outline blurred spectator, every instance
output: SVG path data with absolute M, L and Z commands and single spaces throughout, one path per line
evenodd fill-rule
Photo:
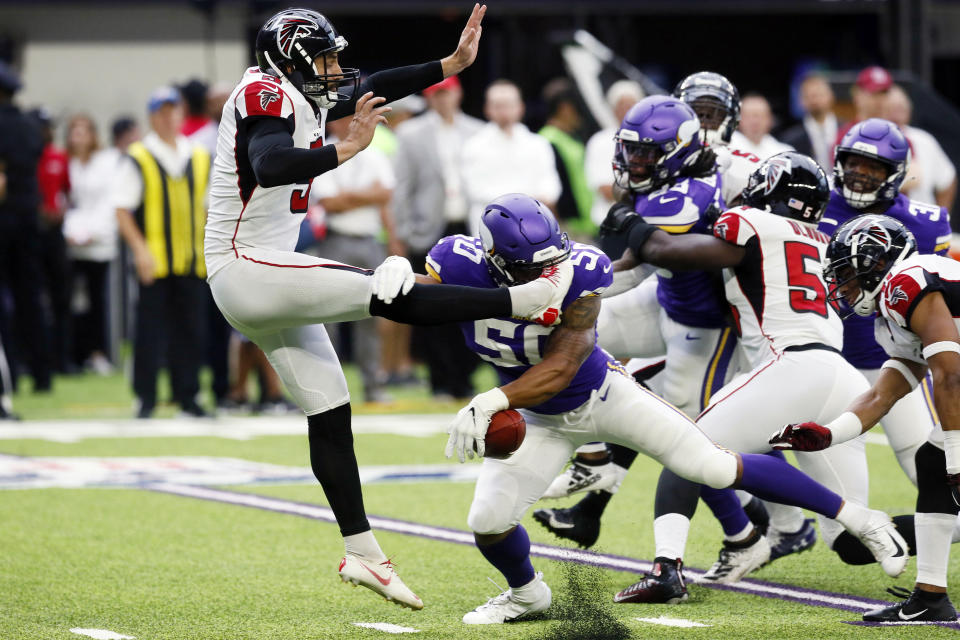
M 207 352 L 205 360 L 212 372 L 212 389 L 217 406 L 230 410 L 234 401 L 227 399 L 231 391 L 230 350 L 231 335 L 234 331 L 217 307 L 207 288 Z M 218 130 L 224 107 L 233 89 L 224 85 L 215 85 L 206 94 L 206 111 L 209 119 L 205 125 L 188 137 L 191 143 L 200 145 L 210 153 L 212 166 L 217 154 Z M 257 346 L 251 343 L 251 349 L 259 350 Z M 268 367 L 270 372 L 276 379 L 276 374 Z M 281 393 L 280 402 L 284 401 Z
M 136 308 L 133 387 L 139 403 L 137 417 L 149 418 L 155 409 L 157 376 L 164 344 L 174 398 L 184 413 L 194 416 L 208 415 L 195 399 L 199 390 L 198 372 L 204 352 L 205 309 L 208 292 L 205 280 L 206 271 L 202 253 L 202 240 L 206 213 L 203 207 L 210 167 L 209 153 L 179 134 L 183 119 L 183 109 L 178 92 L 170 87 L 163 87 L 151 94 L 148 104 L 151 131 L 142 140 L 129 146 L 130 161 L 123 164 L 116 179 L 115 202 L 119 230 L 132 253 L 139 285 L 139 297 Z
M 13 386 L 11 372 L 8 364 L 3 346 L 2 336 L 0 336 L 0 420 L 14 420 L 19 418 L 13 413 L 12 396 Z M 2 205 L 7 196 L 7 187 L 6 166 L 4 162 L 0 159 L 0 205 Z M 0 318 L 3 317 L 2 309 L 0 309 Z
M 935 203 L 950 210 L 952 208 L 957 188 L 957 174 L 954 166 L 938 142 L 929 132 L 909 125 L 912 118 L 912 103 L 908 95 L 901 87 L 894 85 L 888 93 L 884 117 L 898 125 L 910 144 L 912 154 L 907 176 L 903 183 L 901 190 L 914 200 L 926 203 Z
M 21 360 L 27 360 L 36 390 L 45 391 L 51 388 L 48 342 L 44 334 L 45 317 L 41 294 L 43 285 L 38 224 L 39 192 L 37 180 L 37 166 L 43 147 L 43 139 L 36 122 L 22 113 L 13 103 L 13 96 L 21 87 L 19 79 L 11 68 L 0 61 L 0 161 L 5 167 L 5 198 L 0 204 L 0 285 L 8 289 L 13 300 L 14 316 L 12 339 L 6 342 L 11 363 L 13 382 L 20 369 Z M 0 303 L 0 315 L 5 313 L 4 305 Z
M 87 115 L 76 115 L 67 123 L 66 146 L 69 157 L 69 172 L 71 188 L 69 207 L 65 215 L 63 230 L 72 264 L 73 282 L 75 351 L 79 362 L 101 375 L 108 375 L 113 369 L 108 355 L 109 299 L 109 271 L 111 263 L 117 256 L 118 238 L 115 212 L 113 208 L 111 188 L 116 173 L 120 167 L 119 158 L 115 153 L 101 151 L 94 121 Z
M 217 143 L 219 126 L 224 106 L 231 93 L 231 88 L 225 85 L 215 85 L 206 93 L 205 106 L 207 118 L 206 123 L 191 134 L 186 134 L 193 143 L 203 146 L 211 154 L 211 161 L 215 160 L 217 152 Z
M 192 79 L 178 88 L 185 105 L 186 113 L 179 132 L 183 135 L 189 137 L 208 124 L 211 118 L 208 113 L 207 102 L 208 85 L 197 79 Z
M 548 115 L 546 125 L 537 132 L 550 142 L 555 153 L 555 165 L 562 184 L 562 190 L 556 206 L 558 216 L 571 230 L 589 238 L 595 234 L 597 227 L 591 222 L 590 217 L 593 195 L 587 184 L 585 169 L 585 146 L 577 135 L 584 123 L 577 94 L 571 82 L 565 78 L 558 78 L 549 82 L 542 92 Z
M 399 238 L 406 246 L 407 255 L 416 273 L 425 273 L 426 252 L 442 237 L 467 232 L 468 203 L 459 169 L 463 147 L 468 139 L 479 131 L 483 122 L 461 112 L 462 89 L 455 75 L 427 88 L 423 93 L 430 110 L 422 115 L 411 119 L 397 127 L 397 153 L 395 158 L 396 186 L 392 206 Z M 428 365 L 432 394 L 439 397 L 468 397 L 474 395 L 470 375 L 480 359 L 466 347 L 458 326 L 451 324 L 434 327 L 413 327 L 413 349 Z M 395 382 L 410 381 L 401 369 L 395 373 Z
M 741 119 L 738 131 L 734 132 L 729 146 L 740 151 L 754 154 L 762 160 L 782 151 L 791 150 L 791 146 L 778 141 L 769 133 L 773 128 L 774 122 L 773 115 L 768 101 L 761 95 L 754 93 L 749 93 L 743 96 L 741 103 Z
M 260 348 L 245 336 L 235 331 L 232 335 L 231 346 L 234 374 L 228 394 L 218 404 L 218 411 L 234 414 L 251 412 L 272 415 L 300 412 L 299 408 L 285 398 L 280 379 Z M 249 376 L 255 369 L 258 374 L 260 398 L 254 407 L 249 399 L 248 388 Z
M 355 156 L 353 160 L 315 178 L 312 184 L 311 198 L 323 206 L 326 213 L 327 234 L 325 240 L 316 247 L 317 255 L 363 268 L 374 268 L 386 258 L 384 247 L 378 238 L 382 228 L 390 239 L 395 233 L 388 207 L 395 184 L 394 172 L 389 159 L 381 150 L 369 147 Z M 379 368 L 380 359 L 380 339 L 377 327 L 378 318 L 371 317 L 351 323 L 354 361 L 360 370 L 364 389 L 364 397 L 367 402 L 382 402 L 386 400 Z M 347 136 L 351 118 L 343 118 L 326 124 L 329 140 L 342 140 Z M 339 340 L 338 348 L 343 359 L 343 341 Z
M 481 214 L 488 203 L 501 195 L 516 192 L 528 194 L 555 210 L 562 189 L 552 148 L 547 140 L 531 131 L 521 123 L 524 113 L 524 105 L 520 90 L 516 84 L 508 80 L 496 80 L 487 88 L 484 111 L 489 121 L 464 146 L 460 168 L 464 187 L 470 205 L 469 222 L 471 235 L 476 235 Z
M 424 111 L 426 107 L 426 101 L 420 95 L 411 94 L 389 104 L 392 110 L 385 115 L 388 123 L 377 127 L 371 145 L 385 154 L 391 159 L 395 157 L 397 149 L 397 140 L 395 131 L 399 125 Z
M 606 216 L 613 202 L 613 181 L 612 160 L 615 149 L 614 137 L 621 121 L 632 106 L 646 95 L 638 83 L 628 80 L 621 80 L 612 84 L 606 94 L 606 99 L 617 122 L 616 126 L 600 130 L 591 137 L 586 145 L 585 158 L 586 179 L 589 188 L 593 189 L 594 195 L 591 211 L 591 221 L 598 226 Z
M 116 119 L 111 126 L 111 137 L 113 146 L 113 150 L 117 152 L 118 156 L 126 154 L 127 148 L 133 143 L 139 141 L 142 137 L 142 133 L 139 126 L 134 119 L 125 116 Z
M 841 128 L 837 135 L 834 146 L 839 143 L 852 126 L 865 119 L 876 117 L 880 118 L 884 117 L 888 93 L 893 84 L 892 75 L 885 69 L 878 66 L 871 66 L 860 71 L 850 90 L 855 109 L 855 115 L 854 119 Z
M 801 122 L 784 131 L 780 137 L 783 142 L 792 146 L 799 152 L 813 157 L 830 176 L 832 172 L 832 155 L 840 125 L 833 110 L 835 98 L 831 86 L 824 76 L 814 73 L 806 76 L 800 85 L 800 101 L 805 114 Z
M 70 373 L 76 370 L 73 358 L 73 333 L 71 309 L 71 284 L 72 278 L 63 231 L 63 223 L 70 187 L 68 171 L 68 159 L 66 151 L 53 143 L 55 124 L 47 109 L 37 108 L 28 113 L 40 126 L 45 146 L 40 159 L 37 170 L 41 200 L 40 207 L 40 249 L 43 271 L 44 289 L 48 297 L 51 317 L 46 327 L 54 371 Z

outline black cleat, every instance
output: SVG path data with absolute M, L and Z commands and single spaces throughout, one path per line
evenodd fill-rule
M 537 509 L 532 516 L 547 529 L 560 538 L 571 540 L 583 548 L 588 548 L 595 544 L 599 536 L 600 528 L 600 519 L 585 515 L 576 506 L 568 508 L 559 508 Z
M 957 620 L 957 613 L 946 593 L 937 593 L 922 591 L 916 588 L 912 593 L 902 588 L 892 588 L 887 591 L 896 597 L 907 597 L 904 601 L 885 608 L 869 611 L 863 614 L 863 620 L 871 622 L 948 622 Z
M 640 581 L 618 592 L 614 597 L 614 603 L 641 603 L 664 604 L 676 604 L 688 600 L 688 594 L 682 574 L 682 563 L 680 559 L 672 560 L 662 557 L 657 557 L 651 572 L 646 574 Z

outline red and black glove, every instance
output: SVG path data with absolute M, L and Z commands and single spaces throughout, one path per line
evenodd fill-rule
M 781 450 L 810 451 L 819 451 L 829 447 L 832 440 L 832 433 L 830 429 L 813 422 L 806 422 L 797 424 L 788 424 L 770 438 L 769 443 L 774 449 Z

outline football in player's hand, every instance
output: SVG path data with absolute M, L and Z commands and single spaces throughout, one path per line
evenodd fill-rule
M 524 439 L 526 431 L 525 421 L 521 414 L 515 410 L 508 409 L 493 413 L 485 438 L 485 457 L 500 459 L 505 459 L 518 450 Z

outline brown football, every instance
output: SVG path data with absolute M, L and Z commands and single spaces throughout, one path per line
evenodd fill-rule
M 518 450 L 524 439 L 526 431 L 525 420 L 519 412 L 511 409 L 495 412 L 491 419 L 485 438 L 485 457 L 500 459 L 507 458 Z

